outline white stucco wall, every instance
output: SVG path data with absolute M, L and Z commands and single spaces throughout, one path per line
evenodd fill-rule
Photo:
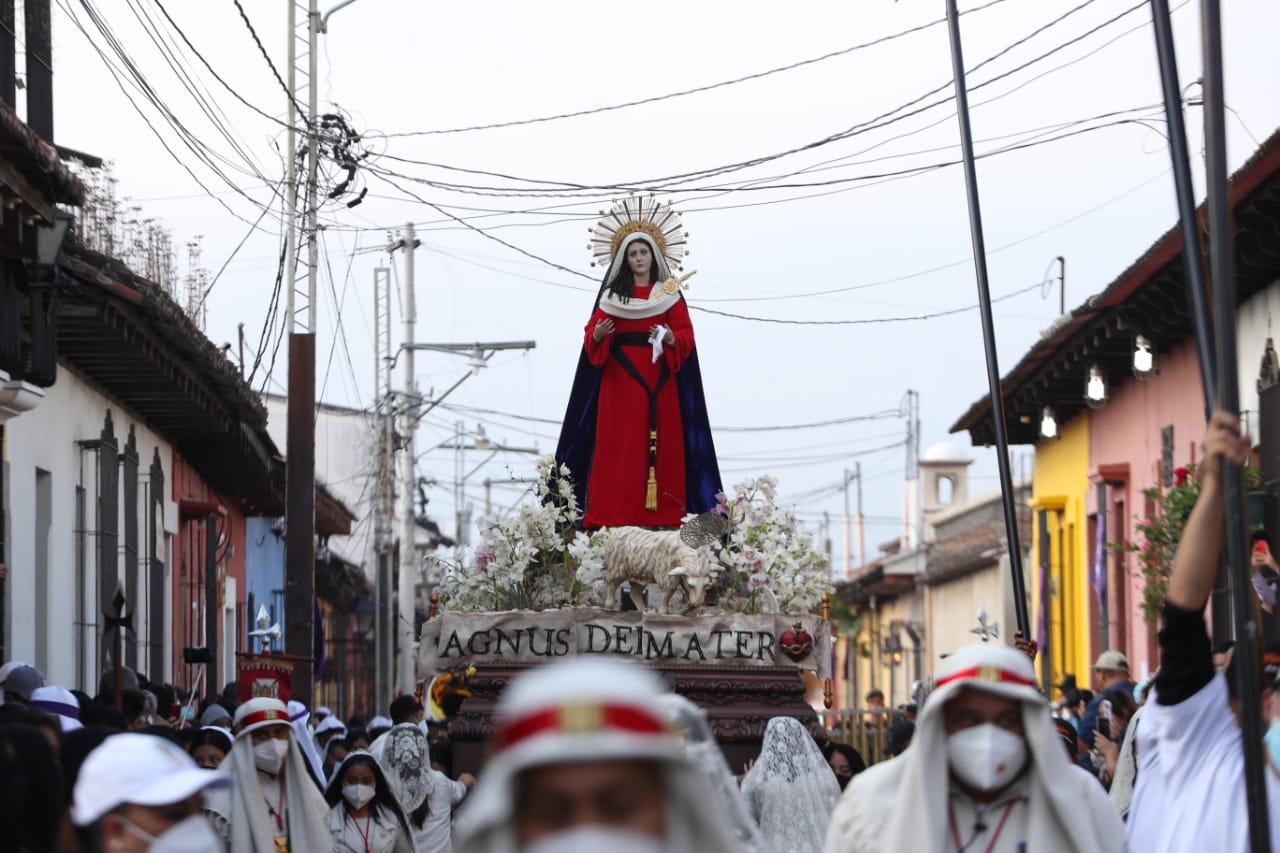
M 321 405 L 318 410 L 315 428 L 315 460 L 317 481 L 330 490 L 356 517 L 350 537 L 332 537 L 329 544 L 332 551 L 354 564 L 364 567 L 366 576 L 372 579 L 375 564 L 372 509 L 374 493 L 373 416 L 361 411 Z M 276 445 L 287 455 L 287 404 L 285 398 L 265 395 L 264 402 L 268 410 L 268 431 Z
M 1258 404 L 1257 381 L 1260 365 L 1268 336 L 1280 339 L 1280 281 L 1276 281 L 1242 304 L 1237 311 L 1237 351 L 1240 405 L 1242 411 L 1252 413 L 1248 425 L 1256 441 Z
M 157 448 L 165 476 L 163 523 L 166 555 L 165 602 L 171 601 L 172 568 L 171 539 L 177 524 L 177 510 L 172 498 L 172 447 L 144 425 L 137 417 L 62 366 L 42 405 L 6 423 L 5 488 L 9 576 L 6 620 L 10 658 L 35 664 L 45 672 L 48 683 L 95 692 L 99 678 L 97 636 L 103 603 L 97 600 L 98 578 L 96 539 L 96 455 L 76 443 L 99 439 L 107 410 L 111 411 L 116 439 L 121 452 L 133 425 L 138 449 L 139 597 L 147 595 L 149 469 Z M 48 532 L 48 574 L 42 579 L 37 569 L 37 472 L 48 472 L 51 510 Z M 166 607 L 165 625 L 150 625 L 144 601 L 132 602 L 139 665 L 146 667 L 146 644 L 153 631 L 169 638 L 170 608 Z M 77 542 L 83 543 L 85 627 L 77 624 Z M 76 535 L 76 486 L 85 487 L 86 536 Z M 124 541 L 122 533 L 117 540 L 120 573 L 124 568 Z M 170 650 L 166 650 L 165 673 L 171 669 Z M 83 660 L 83 673 L 78 673 L 77 660 Z
M 937 655 L 951 653 L 963 646 L 979 641 L 980 637 L 970 631 L 978 626 L 977 614 L 980 605 L 984 606 L 988 615 L 988 624 L 998 623 L 999 641 L 1004 644 L 1011 644 L 1016 625 L 1014 616 L 1007 555 L 1002 555 L 1000 559 L 988 567 L 971 574 L 930 587 L 930 647 L 935 661 Z

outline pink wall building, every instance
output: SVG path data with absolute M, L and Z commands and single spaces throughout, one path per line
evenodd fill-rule
M 1170 352 L 1157 354 L 1158 373 L 1145 381 L 1126 376 L 1111 387 L 1108 404 L 1090 414 L 1090 481 L 1094 487 L 1086 494 L 1089 558 L 1096 568 L 1099 487 L 1105 484 L 1105 538 L 1108 543 L 1127 543 L 1134 539 L 1136 518 L 1152 515 L 1153 508 L 1144 496 L 1145 489 L 1169 485 L 1173 470 L 1192 461 L 1204 429 L 1203 395 L 1196 353 L 1192 341 L 1183 341 Z M 1141 605 L 1144 581 L 1135 556 L 1106 547 L 1102 554 L 1107 568 L 1105 622 L 1097 587 L 1090 596 L 1091 645 L 1095 650 L 1118 649 L 1128 655 L 1135 679 L 1155 670 L 1158 659 L 1155 628 L 1144 621 Z

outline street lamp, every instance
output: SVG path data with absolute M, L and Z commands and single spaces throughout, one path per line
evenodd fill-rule
M 44 268 L 52 268 L 56 263 L 59 256 L 67 233 L 75 218 L 70 214 L 58 209 L 51 224 L 40 226 L 37 230 L 37 263 Z
M 1043 407 L 1042 419 L 1040 425 L 1040 433 L 1041 437 L 1050 439 L 1058 437 L 1058 428 L 1053 410 L 1050 406 Z
M 360 600 L 355 609 L 355 632 L 358 637 L 366 641 L 370 639 L 373 633 L 376 614 L 376 610 L 373 604 L 368 598 Z
M 1095 364 L 1089 367 L 1084 396 L 1085 402 L 1091 409 L 1102 409 L 1108 401 L 1108 390 L 1101 368 Z
M 1141 381 L 1148 381 L 1156 371 L 1154 352 L 1150 341 L 1142 335 L 1138 335 L 1135 340 L 1135 348 L 1132 358 L 1132 370 L 1135 377 Z

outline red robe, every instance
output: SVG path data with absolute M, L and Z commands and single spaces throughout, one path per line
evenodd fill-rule
M 585 329 L 585 350 L 590 364 L 604 368 L 599 388 L 596 441 L 592 459 L 583 527 L 590 528 L 620 526 L 677 527 L 686 513 L 685 486 L 685 453 L 680 406 L 677 390 L 678 372 L 695 345 L 693 331 L 686 304 L 681 298 L 665 313 L 641 319 L 625 319 L 609 315 L 597 307 Z M 664 364 L 670 374 L 657 393 L 657 455 L 656 460 L 657 510 L 645 509 L 649 469 L 650 398 L 647 391 L 613 354 L 614 339 L 620 333 L 647 333 L 657 323 L 670 328 L 676 342 L 664 346 L 661 358 L 654 364 L 651 345 L 622 347 L 623 353 L 650 390 L 658 385 Z M 596 323 L 611 318 L 616 325 L 615 333 L 598 342 L 592 337 Z M 633 302 L 648 299 L 652 286 L 636 285 Z

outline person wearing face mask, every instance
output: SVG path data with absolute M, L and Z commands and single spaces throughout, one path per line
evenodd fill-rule
M 475 782 L 474 777 L 463 772 L 456 782 L 432 767 L 432 757 L 427 736 L 417 723 L 405 722 L 393 727 L 384 741 L 379 761 L 397 801 L 407 818 L 413 837 L 413 845 L 416 853 L 452 853 L 451 820 L 453 809 L 461 802 Z
M 185 736 L 186 750 L 200 768 L 210 770 L 217 770 L 231 750 L 231 739 L 223 730 L 212 727 L 195 729 Z
M 231 853 L 325 853 L 333 848 L 326 824 L 328 806 L 307 767 L 307 762 L 295 738 L 287 707 L 277 699 L 258 697 L 238 706 L 234 718 L 235 741 L 221 768 L 234 784 L 229 791 L 215 790 L 206 794 L 205 809 L 211 823 L 227 843 Z
M 202 792 L 227 784 L 227 778 L 202 770 L 179 747 L 162 738 L 144 734 L 128 733 L 109 737 L 88 755 L 81 767 L 74 788 L 71 815 L 89 853 L 203 853 L 220 849 L 220 842 L 201 812 Z
M 838 804 L 825 843 L 826 853 L 870 853 L 874 851 L 967 851 L 1059 853 L 1117 853 L 1126 849 L 1123 825 L 1096 779 L 1069 762 L 1051 720 L 1049 705 L 1037 689 L 1036 673 L 1028 657 L 1017 649 L 979 642 L 947 656 L 936 671 L 934 688 L 920 712 L 912 745 L 899 758 L 875 765 L 854 778 Z
M 1249 815 L 1245 796 L 1244 751 L 1258 749 L 1260 745 L 1245 743 L 1232 706 L 1238 702 L 1261 702 L 1262 719 L 1271 723 L 1263 745 L 1273 760 L 1280 749 L 1280 729 L 1274 721 L 1276 708 L 1273 688 L 1266 679 L 1259 679 L 1260 696 L 1231 696 L 1235 679 L 1216 670 L 1204 617 L 1223 557 L 1225 489 L 1221 478 L 1224 459 L 1239 465 L 1247 462 L 1252 447 L 1236 416 L 1217 410 L 1208 423 L 1199 467 L 1200 494 L 1185 524 L 1168 583 L 1159 636 L 1160 666 L 1137 730 L 1137 774 L 1126 828 L 1132 850 L 1242 852 L 1251 849 Z M 1271 849 L 1280 849 L 1280 773 L 1274 765 L 1264 769 Z M 1235 647 L 1228 668 L 1258 663 L 1240 660 Z
M 822 749 L 822 753 L 835 776 L 842 792 L 857 774 L 866 769 L 866 765 L 859 752 L 853 747 L 847 744 L 832 742 Z
M 704 771 L 689 761 L 656 707 L 663 690 L 657 676 L 640 665 L 588 656 L 545 665 L 514 678 L 501 696 L 495 719 L 495 750 L 476 786 L 459 812 L 454 834 L 456 853 L 675 853 L 728 853 L 739 850 L 720 808 L 709 802 Z
M 325 792 L 325 799 L 331 807 L 328 817 L 328 827 L 335 853 L 414 853 L 412 836 L 405 818 L 379 765 L 367 751 L 358 750 L 349 753 L 335 773 Z

